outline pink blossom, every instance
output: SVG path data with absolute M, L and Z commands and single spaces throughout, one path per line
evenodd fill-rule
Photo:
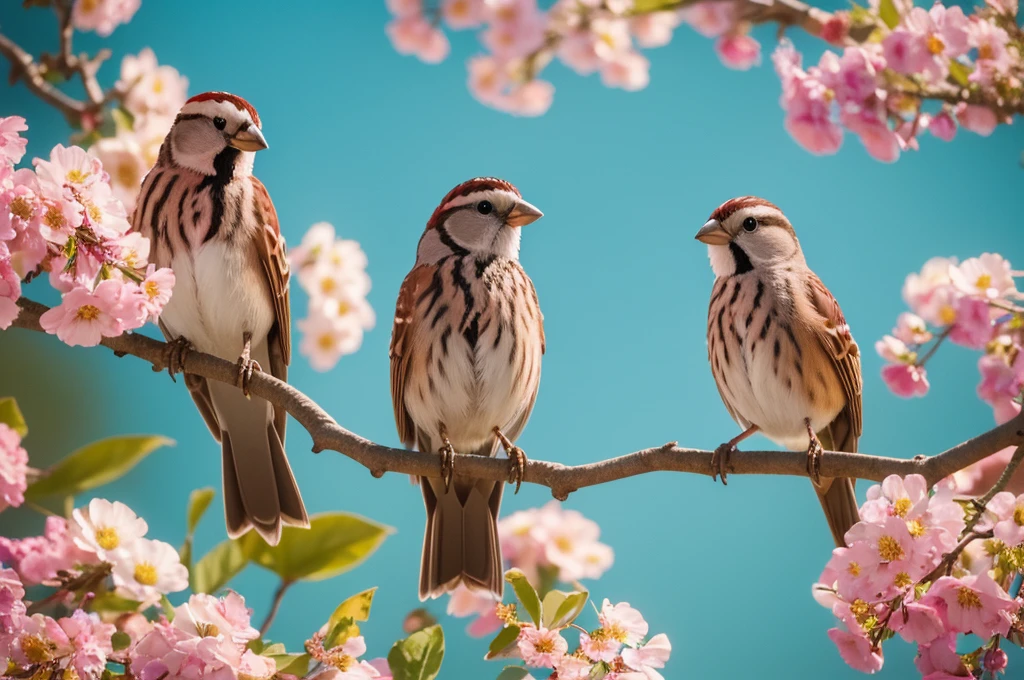
M 177 551 L 169 544 L 159 541 L 138 539 L 124 557 L 117 559 L 114 565 L 113 578 L 115 584 L 130 592 L 135 599 L 145 603 L 155 603 L 163 595 L 181 591 L 188 587 L 188 570 L 181 562 Z
M 18 507 L 24 502 L 24 492 L 27 487 L 26 477 L 28 460 L 27 452 L 21 445 L 21 437 L 17 432 L 4 423 L 0 423 L 0 511 L 9 506 Z
M 956 652 L 956 634 L 949 633 L 926 645 L 919 645 L 918 654 L 915 660 L 915 665 L 920 673 L 931 680 L 942 680 L 961 677 L 968 678 L 973 677 L 969 670 L 965 667 L 960 656 Z
M 828 631 L 828 636 L 836 646 L 844 662 L 856 670 L 867 673 L 875 673 L 881 669 L 884 661 L 881 648 L 874 649 L 869 640 L 862 634 L 854 633 L 837 628 L 833 628 Z
M 951 330 L 949 337 L 952 342 L 974 349 L 984 349 L 992 337 L 992 311 L 987 301 L 971 297 L 964 297 L 959 300 L 956 316 L 956 321 Z
M 951 270 L 951 280 L 958 289 L 967 294 L 975 294 L 991 300 L 1017 296 L 1018 294 L 1010 263 L 1000 255 L 995 253 L 984 253 L 978 257 L 967 259 L 957 267 Z
M 985 354 L 979 359 L 978 368 L 981 378 L 977 391 L 978 396 L 993 407 L 997 422 L 1001 423 L 1009 420 L 1021 411 L 1021 405 L 1014 401 L 1021 393 L 1024 383 L 1024 359 L 1021 359 L 1021 351 L 1013 353 L 999 353 Z M 1011 356 L 1016 357 L 1011 365 Z
M 620 641 L 608 635 L 600 634 L 599 635 L 596 630 L 593 636 L 583 632 L 580 633 L 580 647 L 587 657 L 596 661 L 602 661 L 608 663 L 612 662 L 617 657 L 622 645 Z
M 587 75 L 596 71 L 601 65 L 602 61 L 595 50 L 597 41 L 594 34 L 590 31 L 577 29 L 567 32 L 558 49 L 558 58 L 580 75 Z
M 414 55 L 426 63 L 437 63 L 445 59 L 450 51 L 450 47 L 447 38 L 443 32 L 433 26 L 421 14 L 395 19 L 386 26 L 386 32 L 397 52 L 404 55 Z
M 715 44 L 715 49 L 723 63 L 728 67 L 739 70 L 747 70 L 760 64 L 761 58 L 761 46 L 759 42 L 748 34 L 728 34 L 719 38 Z
M 1018 610 L 1020 605 L 1008 596 L 988 574 L 967 575 L 960 579 L 947 576 L 940 577 L 933 585 L 921 602 L 933 606 L 944 602 L 944 617 L 947 623 L 947 629 L 954 632 L 973 633 L 982 638 L 988 638 L 996 634 L 1006 635 L 1012 622 L 1012 613 Z
M 526 665 L 533 667 L 539 667 L 554 668 L 561 657 L 565 655 L 568 649 L 568 644 L 558 631 L 526 625 L 521 629 L 518 640 L 518 648 Z
M 671 655 L 671 645 L 667 636 L 662 633 L 654 636 L 640 648 L 622 650 L 622 660 L 629 668 L 642 673 L 650 680 L 661 680 L 662 676 L 653 669 L 663 668 Z
M 951 270 L 958 265 L 954 258 L 935 257 L 926 262 L 920 273 L 912 273 L 907 276 L 902 291 L 903 299 L 912 310 L 930 323 L 940 326 L 949 325 L 955 318 L 955 310 L 950 306 L 947 311 L 943 306 L 945 302 L 941 293 L 949 290 L 952 286 Z
M 994 537 L 1010 547 L 1016 547 L 1024 542 L 1024 495 L 1015 497 L 1013 493 L 1002 491 L 992 498 L 987 508 L 997 516 L 998 520 L 994 527 Z
M 999 648 L 995 648 L 987 651 L 983 658 L 983 667 L 993 675 L 1004 672 L 1008 664 L 1008 657 L 1005 651 Z
M 111 187 L 114 197 L 122 203 L 127 212 L 134 209 L 137 196 L 143 179 L 150 166 L 145 159 L 141 148 L 134 134 L 129 131 L 119 130 L 116 136 L 102 138 L 88 148 L 89 153 L 99 159 L 110 175 Z
M 838 11 L 833 13 L 827 21 L 822 25 L 821 34 L 821 38 L 830 44 L 838 46 L 842 45 L 849 32 L 849 16 L 848 12 Z
M 648 625 L 639 611 L 624 602 L 614 605 L 605 597 L 599 616 L 600 625 L 608 635 L 629 646 L 634 646 L 647 635 Z
M 904 341 L 894 336 L 886 335 L 875 344 L 876 351 L 887 363 L 902 364 L 912 364 L 916 362 L 917 354 L 908 348 Z
M 842 144 L 842 129 L 832 120 L 830 95 L 827 87 L 817 79 L 811 77 L 800 68 L 801 58 L 788 40 L 782 40 L 771 57 L 783 85 L 782 106 L 786 113 L 785 126 L 790 135 L 804 148 L 815 154 L 835 154 Z
M 927 128 L 932 135 L 944 141 L 948 142 L 952 141 L 955 136 L 957 129 L 955 119 L 948 111 L 944 110 L 927 120 Z
M 11 569 L 0 569 L 0 658 L 6 658 L 10 656 L 10 647 L 17 635 L 23 629 L 26 613 L 26 606 L 23 600 L 25 593 L 24 588 L 15 571 Z
M 887 66 L 900 73 L 911 75 L 923 73 L 929 76 L 933 80 L 940 77 L 942 73 L 936 73 L 936 62 L 929 49 L 927 36 L 919 32 L 902 27 L 898 27 L 885 37 L 882 43 Z M 918 7 L 911 11 L 918 11 L 927 12 Z
M 548 110 L 553 102 L 554 86 L 549 82 L 535 79 L 513 88 L 504 99 L 503 108 L 507 111 L 516 115 L 531 117 L 540 116 Z
M 934 607 L 918 602 L 906 602 L 895 613 L 894 611 L 889 621 L 889 626 L 908 642 L 920 644 L 927 644 L 933 641 L 945 631 L 945 626 L 939 613 Z
M 72 290 L 64 296 L 60 305 L 45 312 L 40 319 L 40 324 L 48 333 L 55 334 L 64 342 L 72 346 L 96 346 L 103 337 L 116 337 L 126 329 L 122 319 L 126 311 L 124 307 L 128 290 L 124 282 L 116 279 L 108 279 L 99 283 L 94 291 L 79 287 Z
M 28 129 L 25 119 L 19 116 L 0 117 L 0 164 L 7 163 L 14 165 L 20 162 L 25 152 L 27 140 L 18 134 Z
M 111 637 L 116 630 L 113 625 L 101 622 L 96 614 L 89 614 L 77 609 L 71 616 L 55 620 L 41 614 L 36 614 L 24 620 L 18 640 L 12 647 L 12 655 L 15 662 L 24 667 L 40 663 L 37 655 L 42 653 L 46 661 L 52 661 L 56 667 L 74 670 L 80 678 L 98 678 L 105 668 L 107 658 L 112 652 Z M 34 650 L 31 658 L 24 650 Z
M 478 591 L 471 590 L 461 584 L 451 593 L 447 608 L 447 613 L 458 618 L 476 616 L 467 629 L 468 634 L 473 637 L 482 637 L 492 634 L 503 627 L 503 623 L 496 615 L 496 602 L 494 598 Z
M 11 566 L 26 585 L 35 585 L 55 578 L 58 571 L 74 572 L 76 565 L 94 564 L 98 562 L 97 556 L 93 553 L 80 549 L 73 540 L 66 521 L 59 517 L 47 517 L 43 536 L 15 539 L 0 536 L 0 561 Z
M 888 475 L 880 485 L 873 485 L 866 491 L 866 500 L 861 509 L 861 518 L 868 522 L 879 523 L 892 516 L 911 519 L 920 516 L 926 511 L 929 498 L 929 488 L 923 475 L 912 474 L 902 478 L 897 475 Z
M 326 664 L 321 671 L 311 676 L 311 680 L 367 680 L 381 677 L 377 667 L 368 662 L 356 659 L 366 653 L 366 645 L 363 636 L 358 636 L 347 640 L 344 644 L 332 651 L 332 656 L 341 653 L 343 664 Z M 318 658 L 316 653 L 313 658 Z
M 819 76 L 822 82 L 835 93 L 838 104 L 854 104 L 860 107 L 877 95 L 881 72 L 885 66 L 884 60 L 876 51 L 861 47 L 850 47 L 845 49 L 841 57 L 837 57 L 833 52 L 827 51 L 823 54 L 819 62 Z
M 1007 48 L 1009 41 L 1009 37 L 1006 31 L 989 21 L 973 16 L 969 26 L 970 45 L 978 50 L 975 58 L 976 68 L 969 78 L 973 81 L 985 85 L 990 85 L 999 77 L 1009 73 L 1012 63 L 1011 55 Z
M 247 680 L 270 680 L 276 673 L 276 664 L 274 660 L 266 656 L 259 655 L 250 650 L 246 650 L 243 654 L 241 658 L 238 670 L 238 676 Z
M 468 86 L 472 95 L 484 104 L 497 108 L 501 107 L 504 101 L 504 91 L 508 83 L 508 80 L 503 69 L 497 60 L 489 56 L 475 56 L 468 63 Z
M 174 272 L 169 268 L 156 269 L 154 265 L 149 265 L 146 277 L 139 285 L 141 305 L 148 318 L 153 319 L 157 318 L 170 298 L 175 281 Z
M 682 19 L 677 12 L 667 11 L 647 13 L 630 19 L 630 29 L 638 44 L 645 48 L 654 48 L 666 45 L 670 42 L 674 31 Z
M 621 88 L 628 91 L 636 91 L 647 87 L 650 81 L 650 76 L 649 72 L 650 64 L 649 60 L 640 53 L 632 51 L 628 51 L 618 54 L 604 64 L 601 69 L 601 78 L 604 86 Z
M 441 7 L 441 14 L 447 24 L 452 28 L 457 30 L 477 27 L 481 23 L 485 7 L 483 0 L 443 0 Z
M 691 25 L 697 32 L 706 37 L 718 37 L 734 26 L 736 19 L 736 9 L 732 2 L 701 2 L 683 9 L 680 13 L 682 20 Z
M 1011 446 L 983 459 L 964 469 L 953 474 L 957 493 L 969 496 L 977 496 L 982 494 L 993 486 L 1007 466 L 1016 448 Z M 1024 493 L 1024 468 L 1017 469 L 1006 486 L 1006 490 L 1018 494 Z
M 962 103 L 957 105 L 956 110 L 957 119 L 961 127 L 980 135 L 984 136 L 988 136 L 992 134 L 999 122 L 995 113 L 984 106 L 972 105 Z
M 140 7 L 141 0 L 75 0 L 72 10 L 72 23 L 77 30 L 86 31 L 95 31 L 99 36 L 108 37 L 118 25 L 128 23 Z
M 148 136 L 146 123 L 156 122 L 156 130 L 161 139 L 169 129 L 173 118 L 186 101 L 189 81 L 173 67 L 159 64 L 153 50 L 147 47 L 142 49 L 137 55 L 126 55 L 122 60 L 118 86 L 126 92 L 124 103 L 126 109 L 137 117 L 144 117 L 143 121 L 136 120 L 132 136 L 138 144 L 145 171 L 156 161 L 146 157 L 145 141 Z
M 485 7 L 492 17 L 492 21 L 480 36 L 482 42 L 496 58 L 505 59 L 520 57 L 540 47 L 544 43 L 546 26 L 546 16 L 538 10 L 534 2 L 524 2 L 520 0 L 499 0 L 485 3 Z
M 889 128 L 884 116 L 884 111 L 876 110 L 872 108 L 863 108 L 857 112 L 844 111 L 840 118 L 842 123 L 852 132 L 858 135 L 870 155 L 876 159 L 885 162 L 895 162 L 900 156 L 900 143 L 896 134 Z
M 925 368 L 913 365 L 891 364 L 882 368 L 882 378 L 889 389 L 897 396 L 905 398 L 922 397 L 928 392 L 930 386 Z
M 932 339 L 932 334 L 928 329 L 926 322 L 918 315 L 908 312 L 904 312 L 898 317 L 896 326 L 893 330 L 893 336 L 902 342 L 907 344 L 920 345 L 925 343 Z
M 593 669 L 594 665 L 590 661 L 574 656 L 564 656 L 557 661 L 556 668 L 558 680 L 588 680 Z
M 81 549 L 95 553 L 102 559 L 111 561 L 126 554 L 148 532 L 148 526 L 145 520 L 139 517 L 126 505 L 118 501 L 111 502 L 100 498 L 93 498 L 85 508 L 75 509 L 72 514 L 75 521 L 75 542 Z

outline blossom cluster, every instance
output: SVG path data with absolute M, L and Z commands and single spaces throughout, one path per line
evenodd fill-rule
M 452 30 L 476 29 L 487 53 L 473 57 L 468 64 L 470 92 L 481 102 L 496 109 L 523 116 L 537 116 L 546 112 L 553 102 L 554 86 L 536 76 L 555 57 L 581 75 L 599 73 L 604 86 L 634 91 L 648 86 L 650 62 L 639 50 L 668 44 L 676 27 L 686 21 L 704 35 L 717 38 L 716 48 L 726 65 L 746 70 L 760 61 L 760 45 L 747 34 L 750 25 L 737 22 L 737 5 L 729 2 L 703 2 L 675 11 L 634 12 L 634 0 L 560 0 L 544 11 L 532 0 L 444 0 L 436 7 L 426 7 L 423 0 L 388 0 L 387 5 L 394 17 L 386 30 L 397 52 L 411 54 L 430 64 L 442 61 L 449 53 L 449 44 L 440 22 Z
M 996 422 L 1006 422 L 1021 411 L 1020 396 L 1024 387 L 1024 359 L 1020 356 L 1024 341 L 1024 308 L 1018 304 L 1022 296 L 1016 287 L 1015 277 L 1022 273 L 1013 271 L 1009 262 L 997 254 L 986 253 L 959 263 L 953 258 L 934 258 L 925 263 L 921 271 L 908 275 L 903 290 L 903 297 L 911 311 L 900 315 L 894 330 L 876 343 L 876 349 L 887 363 L 882 372 L 883 379 L 893 392 L 902 397 L 923 396 L 929 388 L 925 364 L 939 344 L 945 340 L 983 352 L 978 364 L 981 380 L 977 389 L 979 397 L 992 406 Z M 930 342 L 934 344 L 922 358 L 919 351 Z
M 79 147 L 55 146 L 48 159 L 35 158 L 34 169 L 14 169 L 23 157 L 27 141 L 18 134 L 27 129 L 23 117 L 0 118 L 0 330 L 10 326 L 20 310 L 16 303 L 21 294 L 21 280 L 47 270 L 51 285 L 62 293 L 62 303 L 42 315 L 40 322 L 44 329 L 71 345 L 97 345 L 103 337 L 114 337 L 156 318 L 169 298 L 174 281 L 173 272 L 148 265 L 149 240 L 131 231 L 124 206 L 113 194 L 103 163 Z
M 370 288 L 370 279 L 366 271 L 367 258 L 357 241 L 336 238 L 334 226 L 322 221 L 309 228 L 300 245 L 289 252 L 290 266 L 297 271 L 298 281 L 309 297 L 307 317 L 298 321 L 298 326 L 303 335 L 299 348 L 301 354 L 307 357 L 315 370 L 326 371 L 334 367 L 342 356 L 356 352 L 361 345 L 364 332 L 375 325 L 375 315 L 366 298 Z
M 871 156 L 886 163 L 897 160 L 901 151 L 918 149 L 918 136 L 925 131 L 944 141 L 952 140 L 959 126 L 981 135 L 989 135 L 1000 122 L 1010 122 L 988 106 L 958 101 L 961 90 L 997 102 L 1007 90 L 1020 89 L 1024 65 L 1013 43 L 1022 35 L 1015 18 L 1016 1 L 1011 9 L 999 0 L 995 0 L 968 18 L 959 6 L 947 7 L 938 2 L 929 9 L 915 7 L 908 0 L 876 0 L 871 8 L 852 13 L 837 13 L 825 27 L 826 35 L 834 44 L 843 44 L 853 30 L 869 36 L 861 44 L 846 47 L 841 54 L 826 50 L 815 67 L 802 68 L 802 57 L 787 40 L 782 42 L 772 57 L 783 86 L 782 105 L 786 112 L 785 127 L 800 145 L 815 154 L 834 154 L 841 146 L 844 128 L 858 136 Z M 925 112 L 922 100 L 932 98 L 946 102 Z
M 71 21 L 75 29 L 83 31 L 95 31 L 99 36 L 108 37 L 118 26 L 129 22 L 140 7 L 142 0 L 74 0 L 71 13 Z
M 558 583 L 574 583 L 582 579 L 599 579 L 611 566 L 615 557 L 612 548 L 600 542 L 600 526 L 577 511 L 563 509 L 558 501 L 551 501 L 540 508 L 532 508 L 515 512 L 499 520 L 498 533 L 503 557 L 508 567 L 522 571 L 530 582 L 542 584 L 541 591 Z M 486 636 L 500 629 L 503 623 L 496 614 L 494 599 L 485 594 L 461 587 L 451 594 L 447 610 L 448 614 L 458 617 L 475 617 L 466 631 L 473 637 Z
M 1022 633 L 1021 600 L 1011 583 L 1024 566 L 1024 498 L 1000 492 L 985 508 L 970 515 L 954 498 L 954 486 L 946 480 L 930 490 L 922 475 L 910 475 L 904 478 L 893 475 L 869 489 L 857 523 L 846 534 L 847 547 L 836 548 L 813 590 L 817 602 L 831 610 L 841 624 L 828 633 L 846 664 L 862 672 L 876 672 L 883 666 L 882 642 L 897 635 L 919 647 L 915 664 L 924 678 L 974 677 L 974 670 L 996 673 L 1006 668 L 1006 654 L 999 649 L 999 639 Z M 973 653 L 958 655 L 958 635 L 975 635 L 981 643 Z

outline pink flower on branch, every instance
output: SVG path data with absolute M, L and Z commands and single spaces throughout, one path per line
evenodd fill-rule
M 19 116 L 12 116 L 0 118 L 0 164 L 9 164 L 13 166 L 20 162 L 25 152 L 27 140 L 18 134 L 28 129 L 25 119 Z
M 984 639 L 997 634 L 1006 635 L 1012 622 L 1012 615 L 1020 609 L 1020 604 L 1009 597 L 991 577 L 984 574 L 969 575 L 959 579 L 944 575 L 935 582 L 922 602 L 943 605 L 939 607 L 950 631 L 975 634 Z
M 527 624 L 521 629 L 517 643 L 519 651 L 524 661 L 528 666 L 550 668 L 555 668 L 558 662 L 568 651 L 568 643 L 557 631 L 540 628 Z
M 76 545 L 66 520 L 59 517 L 48 517 L 46 521 L 44 535 L 20 539 L 0 537 L 0 561 L 11 566 L 26 585 L 34 585 L 54 579 L 59 571 L 74 572 L 77 566 L 96 564 L 99 560 L 95 553 L 81 549 Z
M 7 507 L 19 507 L 24 501 L 24 492 L 27 487 L 26 477 L 28 466 L 28 456 L 26 451 L 21 445 L 21 437 L 17 432 L 4 423 L 0 423 L 0 512 Z

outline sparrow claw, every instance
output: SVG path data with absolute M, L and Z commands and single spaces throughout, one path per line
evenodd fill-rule
M 238 370 L 236 383 L 242 390 L 245 397 L 250 399 L 250 382 L 254 371 L 262 372 L 263 369 L 257 361 L 243 355 L 239 359 L 237 364 Z
M 167 370 L 172 382 L 176 382 L 175 374 L 183 371 L 185 357 L 188 352 L 194 349 L 190 341 L 180 336 L 166 342 L 165 361 Z
M 711 460 L 712 474 L 713 481 L 717 481 L 719 475 L 723 485 L 727 485 L 727 470 L 731 469 L 730 460 L 732 453 L 737 450 L 734 443 L 731 441 L 722 444 L 715 449 Z
M 513 446 L 508 450 L 508 454 L 510 461 L 510 465 L 508 483 L 516 486 L 514 494 L 518 494 L 525 475 L 526 464 L 528 459 L 525 453 L 520 447 Z
M 824 451 L 822 446 L 809 422 L 806 420 L 809 437 L 809 445 L 807 451 L 807 457 L 806 470 L 815 485 L 820 485 L 820 473 L 821 461 Z
M 445 486 L 445 493 L 448 493 L 454 472 L 454 462 L 455 450 L 449 440 L 445 436 L 444 443 L 438 450 L 441 457 L 440 468 L 441 474 L 441 478 Z

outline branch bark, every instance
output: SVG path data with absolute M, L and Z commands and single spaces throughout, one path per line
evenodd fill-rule
M 345 455 L 366 467 L 375 478 L 387 472 L 438 477 L 440 458 L 435 454 L 397 449 L 377 444 L 344 428 L 307 395 L 266 373 L 254 373 L 250 386 L 251 393 L 285 409 L 311 435 L 315 454 L 328 449 Z M 823 477 L 848 477 L 879 481 L 890 475 L 923 474 L 929 485 L 1002 449 L 1024 443 L 1024 411 L 1010 421 L 933 456 L 920 455 L 908 460 L 860 453 L 826 452 L 822 458 L 820 472 Z M 549 487 L 554 497 L 564 501 L 572 491 L 661 470 L 712 476 L 712 451 L 687 448 L 672 442 L 601 461 L 573 466 L 533 459 L 527 461 L 524 482 Z M 732 475 L 747 474 L 807 476 L 805 452 L 782 451 L 737 451 L 731 455 Z M 128 334 L 102 340 L 102 344 L 121 356 L 129 354 L 149 362 L 155 372 L 167 370 L 168 344 L 139 334 Z M 191 350 L 184 356 L 183 371 L 229 384 L 236 383 L 237 369 L 236 363 Z M 499 481 L 508 480 L 508 461 L 456 453 L 455 471 L 458 476 Z M 41 332 L 39 317 L 49 308 L 24 298 L 18 301 L 21 311 L 13 326 Z

